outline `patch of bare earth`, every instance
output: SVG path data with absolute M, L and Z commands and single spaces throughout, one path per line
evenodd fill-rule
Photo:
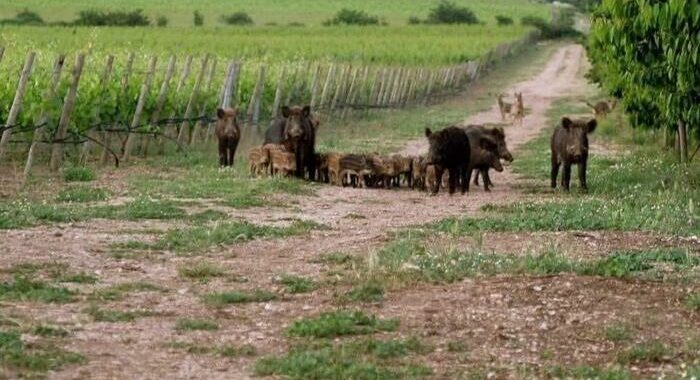
M 348 286 L 331 286 L 343 276 L 334 265 L 317 261 L 320 255 L 339 251 L 361 256 L 386 244 L 392 231 L 453 216 L 478 215 L 481 206 L 539 199 L 543 196 L 520 191 L 521 180 L 508 168 L 502 173 L 491 174 L 496 186 L 490 194 L 475 188 L 466 196 L 441 194 L 433 196 L 403 189 L 392 191 L 321 186 L 314 196 L 284 196 L 286 203 L 294 206 L 227 210 L 231 217 L 269 225 L 284 225 L 295 219 L 312 220 L 328 227 L 302 236 L 218 246 L 188 256 L 169 252 L 149 252 L 127 256 L 113 255 L 112 244 L 132 240 L 153 241 L 155 232 L 183 225 L 179 222 L 144 221 L 134 222 L 97 220 L 0 232 L 0 255 L 3 269 L 22 262 L 57 261 L 99 277 L 98 285 L 66 285 L 80 291 L 79 302 L 60 305 L 17 302 L 3 304 L 3 312 L 17 314 L 29 320 L 63 324 L 74 333 L 66 348 L 81 353 L 88 359 L 83 365 L 67 367 L 49 377 L 62 379 L 91 378 L 243 379 L 250 377 L 256 357 L 225 358 L 214 353 L 192 353 L 172 343 L 183 342 L 211 347 L 251 345 L 257 349 L 259 356 L 286 352 L 285 328 L 294 320 L 337 307 L 336 295 Z M 604 325 L 616 320 L 639 321 L 639 337 L 656 336 L 669 342 L 678 342 L 684 332 L 697 330 L 699 318 L 678 307 L 685 290 L 675 286 L 572 276 L 534 277 L 504 277 L 470 280 L 443 286 L 425 285 L 389 292 L 384 305 L 373 310 L 381 315 L 401 318 L 401 334 L 419 334 L 439 347 L 426 358 L 438 378 L 448 378 L 473 366 L 545 365 L 548 361 L 567 364 L 609 362 L 617 349 L 596 335 Z M 508 145 L 517 156 L 518 147 L 538 135 L 547 126 L 546 111 L 557 98 L 588 90 L 581 75 L 586 63 L 582 46 L 570 44 L 558 50 L 540 74 L 503 92 L 522 91 L 528 114 L 522 125 L 506 127 Z M 567 254 L 587 258 L 615 250 L 695 245 L 652 234 L 625 232 L 570 232 L 562 233 L 485 233 L 478 244 L 495 252 L 521 253 L 541 250 L 551 244 Z M 133 322 L 95 322 L 85 311 L 94 289 L 134 282 L 150 282 L 164 291 L 135 291 L 118 300 L 98 302 L 100 308 L 125 311 L 146 310 L 154 315 L 136 318 Z M 264 289 L 277 294 L 278 300 L 213 308 L 202 303 L 202 296 L 211 292 Z M 323 285 L 309 294 L 286 295 L 277 279 L 284 273 L 316 278 Z M 227 274 L 204 283 L 180 277 L 177 270 L 203 261 L 217 265 Z M 175 325 L 179 318 L 215 319 L 219 330 L 176 332 Z M 464 124 L 500 121 L 496 107 L 468 118 Z M 444 344 L 450 340 L 463 340 L 470 349 L 465 355 L 445 351 Z M 405 154 L 419 154 L 426 148 L 423 140 L 408 143 Z M 540 359 L 543 351 L 549 349 L 555 353 L 548 360 Z M 459 243 L 467 247 L 477 243 L 467 239 Z M 114 180 L 122 184 L 123 177 L 114 173 Z

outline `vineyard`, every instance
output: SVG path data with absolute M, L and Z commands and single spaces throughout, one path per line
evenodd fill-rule
M 163 57 L 129 54 L 125 56 L 78 54 L 74 57 L 58 54 L 50 67 L 47 51 L 39 55 L 30 51 L 21 69 L 14 67 L 9 50 L 0 70 L 3 84 L 0 114 L 6 121 L 0 144 L 0 155 L 14 147 L 15 151 L 24 152 L 23 146 L 30 146 L 24 173 L 28 175 L 38 147 L 45 144 L 53 144 L 51 166 L 54 170 L 62 165 L 64 145 L 81 146 L 73 151 L 75 159 L 86 163 L 97 150 L 100 162 L 126 160 L 134 152 L 145 156 L 152 140 L 156 140 L 162 153 L 165 144 L 181 148 L 209 142 L 212 132 L 212 117 L 217 107 L 233 105 L 244 111 L 246 122 L 256 125 L 275 116 L 282 104 L 310 104 L 315 110 L 329 116 L 345 118 L 351 112 L 400 107 L 437 101 L 442 96 L 458 90 L 473 80 L 495 63 L 516 52 L 536 38 L 533 32 L 515 42 L 498 44 L 480 57 L 456 65 L 432 67 L 375 65 L 305 60 L 294 62 L 280 61 L 266 62 L 222 57 L 208 54 L 198 59 L 191 55 Z M 13 80 L 19 71 L 19 83 Z

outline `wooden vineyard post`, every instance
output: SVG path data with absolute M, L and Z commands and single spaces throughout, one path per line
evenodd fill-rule
M 333 97 L 332 97 L 330 105 L 328 114 L 330 115 L 335 109 L 337 105 L 338 101 L 342 94 L 345 89 L 345 86 L 347 75 L 351 69 L 350 65 L 343 67 L 340 72 L 339 76 L 339 80 L 336 86 Z
M 354 95 L 356 91 L 356 86 L 357 78 L 359 71 L 362 69 L 358 67 L 353 70 L 351 79 L 347 93 L 343 102 L 342 108 L 341 119 L 344 119 L 347 115 L 348 111 L 352 105 L 351 103 L 354 101 Z
M 119 96 L 121 97 L 127 89 L 129 81 L 133 67 L 133 62 L 135 58 L 134 53 L 129 53 L 125 70 L 123 79 L 122 78 Z M 107 131 L 104 131 L 103 138 L 103 147 L 102 154 L 100 160 L 100 164 L 105 164 L 110 156 L 110 140 L 111 132 Z
M 273 103 L 272 112 L 271 116 L 274 118 L 278 116 L 279 112 L 280 105 L 283 94 L 284 82 L 286 78 L 286 67 L 284 67 L 281 72 L 276 88 L 274 101 Z
M 226 75 L 224 76 L 224 80 L 219 92 L 218 101 L 218 107 L 225 107 L 224 100 L 228 94 L 229 97 L 231 95 L 226 93 L 230 90 L 231 82 L 231 78 L 235 69 L 235 61 L 231 60 L 227 66 Z M 209 123 L 207 129 L 205 137 L 205 146 L 209 143 L 214 130 L 213 123 Z
M 6 145 L 9 141 L 12 134 L 13 128 L 19 114 L 29 78 L 30 77 L 36 54 L 33 51 L 27 54 L 16 90 L 12 105 L 11 105 L 5 125 L 6 129 L 4 130 L 0 139 L 0 160 L 2 159 Z
M 96 116 L 94 120 L 97 125 L 101 122 L 100 114 L 101 109 L 104 99 L 104 93 L 106 92 L 107 84 L 111 75 L 113 67 L 114 57 L 113 55 L 108 55 L 105 65 L 100 81 L 99 87 L 102 91 L 99 102 L 96 106 L 95 114 Z M 88 138 L 83 145 L 79 162 L 82 164 L 86 164 L 88 160 L 90 153 L 92 145 L 92 141 Z M 104 142 L 106 132 L 103 132 L 101 136 Z
M 335 64 L 332 64 L 330 67 L 326 77 L 325 83 L 324 83 L 319 104 L 318 105 L 319 110 L 324 110 L 329 94 L 335 73 L 336 69 Z
M 4 57 L 5 47 L 0 47 L 0 63 L 1 63 Z
M 199 74 L 196 78 L 195 83 L 189 98 L 185 111 L 178 135 L 177 140 L 180 144 L 185 143 L 190 140 L 185 140 L 186 135 L 189 131 L 189 119 L 191 115 L 199 90 L 205 74 L 207 65 L 208 65 L 209 55 L 207 54 L 203 59 Z
M 80 80 L 85 59 L 85 55 L 81 53 L 77 57 L 72 76 L 72 81 L 65 98 L 55 137 L 59 140 L 58 143 L 53 142 L 53 149 L 51 157 L 50 167 L 52 171 L 56 171 L 62 166 L 64 150 L 63 144 L 66 137 L 67 130 L 70 120 L 70 116 L 74 108 L 78 85 Z
M 429 71 L 426 77 L 427 80 L 427 84 L 423 100 L 423 105 L 427 105 L 429 102 L 430 98 L 432 94 L 432 91 L 434 79 L 436 72 L 432 71 Z
M 138 128 L 143 110 L 155 73 L 157 61 L 157 57 L 153 56 L 150 61 L 146 77 L 142 85 L 137 103 L 136 109 L 133 116 L 124 146 L 122 161 L 128 161 L 131 153 L 133 141 L 137 135 L 132 131 L 137 128 Z
M 217 64 L 216 58 L 213 58 L 206 85 L 205 86 L 207 95 L 211 90 L 212 86 Z M 192 134 L 191 145 L 195 145 L 197 142 L 197 138 L 201 136 L 202 125 L 204 124 L 204 121 L 200 119 L 196 123 Z M 204 101 L 199 110 L 198 115 L 201 117 L 205 117 L 207 113 L 206 106 L 208 102 Z M 207 133 L 211 128 L 211 122 L 207 120 Z M 206 141 L 206 138 L 201 140 Z
M 384 93 L 386 90 L 386 85 L 388 81 L 389 71 L 390 70 L 385 68 L 382 71 L 378 88 L 378 91 L 375 99 L 374 100 L 374 105 L 378 107 L 381 107 L 383 98 L 384 97 Z
M 381 85 L 381 82 L 384 69 L 380 70 L 378 68 L 375 72 L 375 78 L 369 90 L 367 99 L 366 104 L 368 113 L 372 106 L 375 106 L 378 96 Z
M 159 118 L 165 103 L 170 82 L 175 70 L 176 60 L 176 56 L 172 55 L 170 58 L 156 101 L 156 105 L 150 119 L 151 126 L 155 126 L 159 124 Z M 146 134 L 142 140 L 142 144 L 141 151 L 144 158 L 147 154 L 148 148 L 152 137 Z
M 180 94 L 190 74 L 193 60 L 193 56 L 189 55 L 187 57 L 175 90 L 175 94 Z M 168 120 L 165 125 L 162 132 L 166 137 L 170 138 L 177 135 L 177 131 L 173 135 L 172 131 L 174 123 L 172 120 L 176 115 L 177 110 L 177 106 L 175 105 L 169 116 Z M 160 144 L 160 150 L 162 154 L 165 148 L 164 139 L 161 140 L 164 142 Z
M 315 69 L 313 75 L 311 83 L 311 87 L 310 91 L 311 91 L 310 107 L 313 111 L 316 107 L 316 102 L 318 98 L 319 79 L 321 74 L 321 66 L 322 65 L 318 64 Z
M 46 106 L 43 106 L 39 119 L 39 127 L 35 130 L 28 153 L 23 176 L 23 181 L 26 181 L 29 176 L 38 145 L 41 141 L 44 127 L 42 125 L 46 123 L 48 119 L 48 110 Z M 56 90 L 60 81 L 62 70 L 65 60 L 65 55 L 59 55 L 54 63 L 51 81 L 43 97 L 49 105 L 56 98 Z
M 259 70 L 258 80 L 257 81 L 250 99 L 247 111 L 247 120 L 254 125 L 258 124 L 260 114 L 263 92 L 264 94 L 264 85 L 266 70 L 266 66 L 262 64 Z

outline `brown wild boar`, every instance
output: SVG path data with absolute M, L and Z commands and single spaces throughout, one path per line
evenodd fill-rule
M 413 157 L 397 155 L 393 155 L 391 158 L 393 162 L 394 166 L 394 170 L 396 174 L 395 181 L 395 186 L 400 187 L 400 183 L 402 178 L 408 187 L 412 187 L 412 173 Z
M 265 135 L 265 143 L 284 144 L 287 151 L 295 153 L 297 170 L 296 176 L 303 179 L 307 174 L 310 180 L 315 180 L 315 147 L 316 131 L 319 125 L 319 119 L 312 115 L 309 105 L 303 107 L 299 106 L 290 107 L 286 106 L 282 106 L 282 117 L 277 119 L 272 122 Z
M 499 94 L 497 98 L 499 109 L 501 115 L 501 119 L 504 121 L 506 120 L 506 116 L 510 114 L 511 112 L 512 107 L 512 103 L 505 102 L 503 99 L 503 95 Z
M 513 111 L 512 109 L 513 124 L 517 123 L 521 127 L 525 112 L 525 110 L 522 96 L 522 92 L 518 93 L 515 93 L 515 98 L 516 100 Z
M 233 166 L 235 153 L 241 134 L 239 125 L 236 119 L 237 111 L 235 108 L 219 108 L 217 111 L 217 120 L 215 130 L 215 134 L 218 139 L 219 162 L 221 167 L 228 166 Z
M 472 150 L 472 163 L 474 175 L 474 184 L 478 186 L 478 179 L 480 172 L 483 177 L 485 189 L 493 186 L 487 171 L 491 167 L 476 163 L 478 152 L 481 148 L 480 141 L 482 137 L 487 137 L 497 144 L 497 153 L 500 158 L 510 162 L 513 162 L 513 157 L 507 147 L 505 139 L 505 133 L 503 128 L 499 126 L 495 127 L 489 127 L 481 125 L 469 125 L 465 128 L 469 137 Z
M 294 153 L 287 151 L 283 145 L 271 144 L 267 144 L 262 148 L 267 154 L 269 158 L 269 165 L 272 175 L 293 176 L 296 172 L 296 158 Z
M 268 168 L 269 161 L 269 156 L 267 151 L 264 151 L 262 146 L 258 146 L 250 149 L 248 154 L 249 166 L 250 171 L 251 175 L 256 176 L 266 173 Z
M 317 177 L 318 181 L 327 183 L 329 182 L 328 159 L 328 153 L 316 153 L 315 158 Z
M 586 101 L 585 103 L 593 110 L 595 118 L 603 118 L 615 108 L 617 100 L 613 98 L 613 100 L 609 102 L 605 101 L 600 101 L 594 105 Z
M 372 179 L 368 182 L 373 186 L 379 186 L 389 188 L 397 174 L 395 163 L 392 158 L 375 154 L 373 154 L 366 157 L 370 172 L 369 176 Z
M 458 183 L 461 183 L 461 190 L 463 194 L 469 190 L 469 180 L 471 151 L 469 139 L 465 130 L 453 126 L 434 133 L 430 129 L 426 128 L 425 133 L 429 143 L 429 149 L 427 157 L 427 164 L 435 166 L 436 179 L 440 179 L 445 170 L 449 171 L 449 193 L 454 194 Z M 439 191 L 440 181 L 436 181 L 437 185 L 433 190 L 433 194 Z
M 366 156 L 361 154 L 343 154 L 339 161 L 339 173 L 340 185 L 351 185 L 354 187 L 365 187 L 365 176 L 372 174 L 371 167 Z M 349 181 L 344 181 L 345 177 L 343 174 L 346 174 Z
M 580 185 L 583 190 L 587 190 L 586 175 L 589 143 L 588 145 L 588 134 L 593 132 L 597 125 L 596 119 L 584 120 L 577 120 L 573 121 L 567 117 L 563 117 L 561 121 L 561 125 L 556 128 L 551 139 L 551 187 L 556 189 L 556 182 L 560 166 L 563 166 L 563 173 L 561 183 L 562 187 L 569 192 L 571 173 L 571 166 L 575 164 L 578 165 L 578 169 Z
M 413 158 L 412 167 L 412 179 L 411 188 L 415 189 L 424 190 L 426 189 L 426 171 L 425 158 L 419 156 Z

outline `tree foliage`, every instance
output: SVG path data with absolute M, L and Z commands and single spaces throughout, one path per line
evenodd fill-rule
M 676 130 L 679 123 L 685 124 L 696 137 L 700 136 L 700 16 L 700 4 L 698 0 L 604 0 L 594 12 L 588 53 L 594 65 L 589 77 L 598 82 L 613 95 L 620 98 L 634 126 L 655 129 L 663 128 Z

